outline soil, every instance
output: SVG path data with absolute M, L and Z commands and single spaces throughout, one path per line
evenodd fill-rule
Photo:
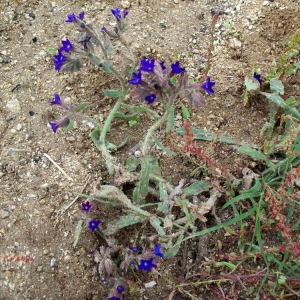
M 77 104 L 87 101 L 92 104 L 84 111 L 89 115 L 103 122 L 115 102 L 104 95 L 102 89 L 118 88 L 118 82 L 89 64 L 78 73 L 55 72 L 49 48 L 59 48 L 61 39 L 76 37 L 73 25 L 64 22 L 67 13 L 85 11 L 87 21 L 102 26 L 111 26 L 113 19 L 109 8 L 129 6 L 128 37 L 140 57 L 144 55 L 170 62 L 176 49 L 179 54 L 179 60 L 193 78 L 199 77 L 204 66 L 204 57 L 210 42 L 210 27 L 213 12 L 220 12 L 216 27 L 214 59 L 210 74 L 211 80 L 216 82 L 214 95 L 207 96 L 207 105 L 191 110 L 191 123 L 193 127 L 206 129 L 219 135 L 227 135 L 238 141 L 261 144 L 260 131 L 268 116 L 268 104 L 263 98 L 252 102 L 246 108 L 243 104 L 243 76 L 250 74 L 256 62 L 262 75 L 266 77 L 271 67 L 278 63 L 283 44 L 300 26 L 299 1 L 291 0 L 256 1 L 240 0 L 225 1 L 187 0 L 166 0 L 162 2 L 153 0 L 125 1 L 74 1 L 2 0 L 0 6 L 0 195 L 0 299 L 6 300 L 29 299 L 107 299 L 108 290 L 93 273 L 95 266 L 93 252 L 105 243 L 85 228 L 77 247 L 73 248 L 75 225 L 74 216 L 78 215 L 84 198 L 80 197 L 69 209 L 65 208 L 87 184 L 84 193 L 92 193 L 95 184 L 109 180 L 104 161 L 90 139 L 92 124 L 77 119 L 74 129 L 68 132 L 60 129 L 55 135 L 47 123 L 59 119 L 60 111 L 48 104 L 57 92 L 65 102 Z M 214 259 L 218 253 L 218 240 L 223 243 L 225 254 L 238 251 L 223 230 L 189 242 L 174 259 L 162 261 L 155 272 L 147 274 L 137 273 L 140 290 L 134 295 L 124 297 L 124 299 L 168 299 L 174 285 L 180 283 L 187 274 L 202 273 L 201 262 Z M 114 124 L 107 138 L 117 144 L 130 135 L 129 143 L 115 155 L 121 158 L 127 157 L 129 150 L 145 135 L 152 121 L 144 115 L 132 129 L 125 121 Z M 242 156 L 225 144 L 212 145 L 208 142 L 199 142 L 202 148 L 220 164 L 235 174 L 251 162 L 248 157 Z M 197 167 L 185 156 L 161 157 L 159 150 L 152 150 L 159 157 L 164 176 L 171 176 L 173 184 L 178 184 L 180 179 L 190 179 L 190 172 Z M 284 79 L 287 96 L 300 97 L 299 80 L 299 75 Z M 202 287 L 185 289 L 197 299 L 220 299 L 216 295 Z M 105 224 L 123 211 L 104 208 L 94 214 Z M 139 232 L 139 228 L 133 227 L 118 236 L 121 245 L 127 245 Z M 222 24 L 226 22 L 233 25 L 233 30 L 240 33 L 239 39 L 235 39 Z M 182 127 L 183 121 L 179 105 L 176 109 L 176 127 Z M 49 160 L 44 154 L 52 158 L 72 180 L 68 180 Z M 276 237 L 265 236 L 265 244 L 276 245 Z M 245 300 L 245 291 L 239 287 L 235 296 Z M 157 284 L 151 288 L 144 288 L 144 282 L 154 280 Z M 215 225 L 214 217 L 210 214 L 207 226 Z M 9 260 L 9 257 L 23 256 L 23 261 Z M 179 293 L 172 299 L 189 299 Z M 230 295 L 231 284 L 223 289 Z M 162 109 L 156 104 L 157 112 Z

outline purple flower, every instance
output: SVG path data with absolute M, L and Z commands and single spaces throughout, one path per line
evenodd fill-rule
M 128 80 L 128 83 L 133 85 L 137 85 L 141 83 L 141 77 L 142 75 L 140 70 L 137 74 L 133 72 L 132 75 L 132 79 Z
M 54 95 L 54 100 L 51 102 L 49 103 L 52 105 L 61 105 L 61 100 L 59 95 L 57 94 Z
M 121 300 L 121 298 L 113 296 L 108 299 L 110 300 Z
M 214 92 L 212 88 L 215 84 L 215 82 L 211 82 L 210 80 L 210 76 L 208 76 L 206 80 L 202 85 L 201 87 L 209 94 L 215 93 Z
M 156 99 L 156 95 L 154 94 L 148 94 L 147 96 L 146 94 L 145 100 L 146 100 L 148 104 L 152 104 L 155 100 Z
M 60 48 L 60 51 L 70 52 L 73 47 L 72 43 L 67 39 L 65 40 L 63 40 L 61 41 L 63 46 Z
M 82 210 L 88 212 L 90 210 L 91 206 L 90 202 L 88 200 L 86 203 L 82 203 Z
M 116 289 L 117 289 L 118 293 L 120 293 L 121 294 L 125 289 L 122 285 L 118 285 Z
M 91 220 L 90 222 L 89 220 L 88 226 L 91 230 L 93 232 L 97 229 L 99 229 L 99 226 L 101 222 L 99 219 L 99 221 L 95 220 Z
M 162 254 L 160 250 L 161 249 L 161 245 L 156 245 L 154 249 L 154 253 L 155 255 L 160 257 L 163 258 L 164 256 L 163 252 Z
M 56 54 L 52 60 L 54 62 L 55 66 L 55 70 L 59 71 L 62 65 L 66 58 L 62 53 L 59 49 L 57 56 Z
M 102 32 L 106 32 L 107 31 L 106 27 L 103 26 L 101 29 Z
M 261 76 L 261 75 L 256 73 L 255 71 L 253 77 L 254 78 L 260 82 L 261 83 L 262 83 Z
M 54 133 L 56 133 L 56 132 L 59 127 L 59 125 L 58 124 L 53 122 L 49 122 L 50 126 L 51 126 Z
M 152 269 L 150 268 L 154 268 L 158 267 L 156 265 L 151 262 L 153 262 L 153 258 L 148 259 L 150 260 L 141 260 L 141 262 L 139 266 L 138 265 L 139 270 L 151 271 L 150 270 Z
M 122 16 L 125 20 L 126 17 L 129 13 L 130 12 L 124 9 L 122 13 L 123 15 Z
M 155 63 L 155 62 L 154 58 L 150 63 L 150 59 L 149 58 L 147 59 L 141 60 L 141 66 L 139 70 L 147 72 L 153 72 L 154 67 Z
M 120 19 L 121 17 L 120 11 L 121 12 L 119 8 L 118 7 L 115 9 L 111 9 L 112 14 L 113 14 L 116 19 Z
M 139 251 L 139 247 L 135 246 L 131 247 L 128 248 L 134 253 L 137 253 Z
M 164 66 L 164 61 L 163 61 L 159 63 L 163 71 L 164 70 L 167 68 Z
M 81 20 L 85 19 L 84 18 L 84 12 L 83 10 L 80 14 L 79 12 L 78 18 Z
M 69 19 L 64 22 L 74 22 L 76 18 L 75 13 L 71 13 L 73 14 L 68 14 L 67 17 Z
M 177 61 L 173 64 L 171 64 L 172 72 L 176 74 L 181 74 L 179 73 L 185 72 L 185 68 L 181 68 L 179 65 L 181 64 L 179 63 L 181 62 Z

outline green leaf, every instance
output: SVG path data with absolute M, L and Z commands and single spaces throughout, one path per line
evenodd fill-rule
M 140 159 L 141 163 L 142 161 L 141 168 L 141 179 L 137 186 L 138 188 L 138 198 L 140 199 L 144 199 L 146 196 L 148 192 L 149 181 L 149 177 L 152 169 L 151 161 L 150 163 L 151 158 L 149 157 L 145 157 Z
M 168 199 L 167 188 L 165 184 L 163 182 L 159 181 L 159 190 L 160 200 L 162 202 L 158 204 L 157 210 L 163 213 L 163 214 L 167 214 L 168 212 Z
M 274 79 L 270 79 L 270 89 L 277 92 L 282 95 L 284 95 L 284 85 L 283 85 L 281 80 Z
M 220 209 L 223 210 L 229 206 L 233 205 L 236 202 L 242 200 L 244 200 L 252 198 L 256 198 L 260 196 L 262 194 L 260 193 L 250 192 L 246 192 L 242 194 L 235 197 L 230 200 L 225 204 L 224 203 L 223 207 Z
M 58 50 L 53 48 L 49 48 L 51 49 L 48 49 L 48 51 L 51 55 L 55 55 L 58 54 Z
M 180 248 L 181 244 L 182 240 L 183 242 L 183 237 L 184 237 L 182 233 L 178 238 L 176 244 L 166 252 L 164 252 L 164 258 L 166 259 L 173 258 L 178 252 Z
M 109 74 L 112 73 L 111 69 L 110 68 L 110 64 L 108 60 L 105 60 L 101 65 L 102 68 L 104 72 Z
M 245 83 L 247 92 L 248 91 L 259 91 L 260 89 L 260 84 L 258 80 L 254 78 L 252 77 L 254 76 L 247 75 L 245 78 Z
M 241 35 L 237 32 L 236 32 L 232 35 L 235 37 L 239 37 Z
M 261 160 L 265 160 L 267 159 L 264 154 L 259 151 L 256 150 L 251 148 L 251 147 L 243 145 L 243 146 L 238 147 L 234 146 L 238 153 L 245 155 L 251 156 L 252 158 Z
M 299 51 L 295 49 L 290 49 L 287 54 L 287 57 L 290 58 L 291 58 L 299 54 Z
M 204 190 L 204 191 L 208 191 L 211 186 L 211 184 L 209 182 L 205 181 L 197 181 L 193 183 L 188 187 L 183 189 L 183 194 L 187 196 L 190 195 L 197 195 Z
M 120 94 L 120 91 L 118 90 L 109 90 L 103 89 L 104 94 L 109 97 L 112 98 L 119 98 Z
M 190 114 L 188 108 L 186 106 L 182 105 L 181 109 L 182 107 L 182 114 L 183 118 L 188 119 L 190 118 Z
M 153 139 L 159 148 L 163 149 L 162 150 L 168 154 L 173 156 L 177 154 L 168 148 L 162 145 L 162 144 L 157 137 L 153 136 Z
M 70 119 L 69 118 L 69 123 L 65 129 L 67 131 L 71 130 L 74 126 L 74 120 Z
M 172 107 L 168 107 L 169 113 L 169 115 L 166 126 L 166 131 L 167 133 L 171 131 L 174 125 L 174 108 Z
M 165 234 L 164 230 L 163 229 L 160 225 L 161 221 L 157 218 L 150 218 L 150 223 L 157 231 L 160 236 L 164 236 Z
M 130 120 L 128 122 L 129 126 L 132 127 L 136 125 L 137 124 L 137 120 L 139 118 L 138 116 L 137 119 L 136 119 Z
M 100 58 L 96 56 L 91 53 L 90 52 L 87 56 L 93 64 L 98 66 L 100 63 Z
M 129 137 L 127 137 L 122 143 L 118 145 L 118 146 L 106 140 L 105 143 L 108 150 L 115 151 L 121 148 L 126 145 L 127 142 Z
M 116 118 L 127 120 L 135 120 L 136 117 L 138 117 L 138 114 L 125 115 L 125 114 L 118 112 L 117 111 L 114 115 L 115 119 Z
M 73 244 L 73 246 L 75 249 L 79 241 L 81 233 L 83 228 L 84 222 L 85 221 L 81 220 L 79 221 L 78 221 L 75 231 L 75 240 Z
M 285 102 L 282 98 L 278 93 L 270 93 L 260 92 L 261 94 L 265 96 L 274 103 L 279 106 L 283 108 L 287 107 Z
M 201 236 L 209 233 L 223 228 L 234 224 L 239 222 L 247 218 L 256 211 L 256 207 L 253 207 L 252 209 L 245 212 L 246 213 L 241 214 L 230 220 L 225 222 L 201 231 L 191 234 L 187 237 L 183 239 L 180 243 L 189 239 Z M 178 246 L 178 242 L 173 246 Z
M 171 77 L 173 78 L 170 78 L 170 82 L 174 85 L 176 85 L 176 81 L 177 82 L 175 77 Z
M 109 222 L 106 229 L 101 232 L 106 235 L 110 235 L 114 234 L 119 231 L 118 230 L 135 224 L 140 223 L 144 221 L 144 218 L 140 216 L 136 216 L 135 214 L 127 214 L 129 215 L 122 216 L 118 219 L 120 220 L 116 220 Z
M 74 108 L 75 111 L 78 112 L 82 110 L 87 107 L 90 103 L 88 102 L 83 102 L 83 103 L 79 105 Z
M 294 66 L 298 69 L 300 69 L 300 62 L 296 62 L 298 63 L 294 63 Z
M 99 139 L 101 132 L 101 130 L 99 129 L 97 129 L 93 131 L 91 135 L 91 138 L 97 148 L 101 145 L 99 143 Z

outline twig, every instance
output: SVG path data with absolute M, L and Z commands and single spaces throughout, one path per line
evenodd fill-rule
M 70 207 L 76 202 L 80 195 L 81 194 L 82 194 L 86 187 L 90 179 L 90 177 L 89 175 L 85 184 L 80 192 L 81 193 L 77 195 L 72 202 L 68 204 L 65 208 L 66 211 L 69 207 Z
M 42 154 L 55 165 L 68 180 L 73 181 L 73 179 L 67 175 L 63 169 L 58 165 L 45 153 Z

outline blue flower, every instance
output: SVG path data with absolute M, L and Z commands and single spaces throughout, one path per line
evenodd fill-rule
M 141 262 L 139 266 L 138 265 L 139 270 L 151 271 L 150 270 L 152 269 L 150 268 L 154 268 L 158 267 L 156 265 L 151 262 L 153 262 L 153 258 L 148 259 L 150 260 L 141 260 Z
M 175 74 L 179 74 L 183 72 L 185 72 L 185 68 L 181 68 L 179 65 L 181 64 L 179 63 L 181 62 L 177 61 L 173 64 L 171 64 L 172 72 Z
M 212 88 L 215 84 L 215 82 L 211 82 L 210 80 L 210 76 L 208 76 L 206 80 L 202 85 L 201 87 L 209 94 L 215 93 L 214 92 Z
M 130 12 L 124 9 L 122 13 L 122 16 L 125 20 L 126 17 L 129 13 Z
M 256 73 L 255 71 L 253 77 L 254 78 L 260 82 L 261 83 L 262 83 L 261 76 L 261 75 Z
M 82 210 L 88 212 L 90 210 L 91 206 L 90 202 L 88 200 L 86 203 L 82 203 Z
M 146 94 L 145 100 L 146 100 L 148 104 L 152 104 L 155 100 L 156 99 L 156 95 L 154 94 L 148 94 L 147 96 Z
M 74 22 L 76 18 L 75 13 L 72 13 L 67 15 L 68 20 L 64 21 L 67 22 Z
M 111 9 L 112 14 L 113 14 L 116 19 L 120 19 L 121 17 L 120 11 L 121 12 L 119 8 L 118 7 L 115 9 Z
M 150 63 L 150 59 L 144 59 L 142 60 L 141 61 L 141 68 L 140 66 L 139 70 L 147 72 L 153 72 L 154 67 L 155 63 L 155 62 L 154 58 Z
M 84 12 L 83 10 L 80 14 L 79 12 L 78 18 L 81 20 L 85 19 L 84 18 Z
M 49 122 L 50 125 L 54 133 L 56 133 L 58 128 L 59 128 L 59 125 L 58 124 L 53 122 Z
M 142 75 L 140 70 L 138 74 L 137 74 L 133 72 L 132 75 L 132 79 L 128 80 L 128 83 L 133 85 L 137 85 L 141 83 L 141 79 Z
M 54 62 L 55 66 L 55 70 L 59 71 L 61 69 L 62 65 L 66 58 L 59 49 L 57 56 L 56 54 L 52 60 Z
M 164 70 L 167 68 L 164 66 L 164 61 L 163 61 L 159 63 L 163 71 Z
M 118 285 L 117 288 L 118 293 L 120 293 L 121 294 L 125 289 L 122 285 Z
M 52 105 L 61 105 L 61 100 L 59 95 L 57 94 L 54 95 L 54 100 L 51 102 L 49 103 Z
M 110 300 L 121 300 L 121 298 L 113 296 L 108 299 Z
M 63 40 L 61 41 L 63 46 L 60 48 L 60 51 L 70 52 L 73 47 L 72 43 L 67 39 L 65 40 Z
M 102 32 L 106 32 L 107 31 L 106 27 L 103 26 L 101 29 Z
M 139 247 L 135 246 L 131 247 L 128 248 L 134 253 L 137 253 L 139 251 Z
M 156 245 L 154 249 L 154 253 L 155 255 L 160 257 L 163 258 L 164 256 L 164 254 L 160 252 L 161 246 L 162 245 Z
M 99 219 L 99 221 L 95 220 L 90 220 L 92 221 L 89 221 L 88 227 L 90 228 L 93 233 L 96 229 L 99 230 L 99 226 L 101 222 Z

